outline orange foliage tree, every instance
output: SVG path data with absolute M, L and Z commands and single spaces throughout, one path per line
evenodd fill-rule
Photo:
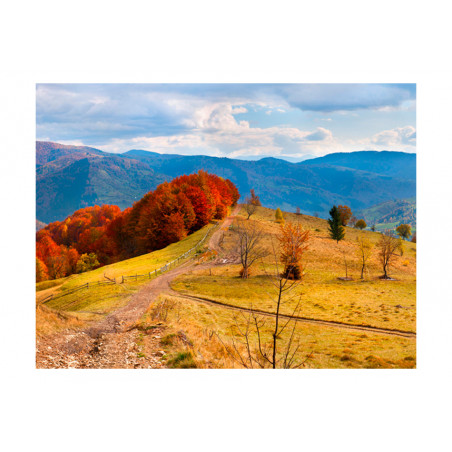
M 78 210 L 61 222 L 54 222 L 38 232 L 36 237 L 37 275 L 40 279 L 55 278 L 74 273 L 81 255 L 95 253 L 101 266 L 107 264 L 162 248 L 185 237 L 189 234 L 208 224 L 211 220 L 224 218 L 227 214 L 228 208 L 236 203 L 240 196 L 238 190 L 232 182 L 201 170 L 197 174 L 184 175 L 159 185 L 154 191 L 148 193 L 131 207 L 121 212 L 118 206 L 110 205 L 88 207 Z
M 352 213 L 351 208 L 345 205 L 338 205 L 337 209 L 338 209 L 342 225 L 342 226 L 346 226 L 351 218 L 352 217 Z
M 288 223 L 281 226 L 279 240 L 281 247 L 281 261 L 284 266 L 283 277 L 289 279 L 300 280 L 303 275 L 303 269 L 302 262 L 303 253 L 308 249 L 308 242 L 310 234 L 310 230 L 304 230 L 301 224 Z

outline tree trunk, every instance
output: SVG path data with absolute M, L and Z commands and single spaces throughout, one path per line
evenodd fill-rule
M 276 367 L 276 358 L 277 344 L 277 340 L 279 324 L 279 312 L 281 300 L 282 288 L 282 281 L 281 279 L 279 283 L 280 285 L 277 306 L 275 324 L 275 330 L 273 336 L 273 349 L 272 366 L 274 370 Z

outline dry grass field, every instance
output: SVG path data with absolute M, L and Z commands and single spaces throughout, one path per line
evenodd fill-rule
M 231 353 L 231 344 L 236 343 L 239 351 L 244 352 L 244 347 L 236 342 L 242 338 L 237 330 L 246 328 L 248 316 L 247 312 L 185 298 L 191 296 L 209 299 L 244 309 L 252 308 L 274 313 L 277 294 L 272 277 L 276 268 L 273 250 L 278 248 L 279 225 L 275 220 L 275 211 L 261 207 L 248 221 L 256 224 L 265 233 L 263 243 L 269 254 L 254 265 L 249 280 L 239 277 L 240 265 L 220 261 L 220 265 L 191 265 L 189 270 L 171 282 L 172 293 L 162 293 L 137 323 L 140 352 L 144 357 L 159 340 L 165 366 L 172 368 L 242 368 Z M 285 221 L 299 222 L 310 231 L 309 247 L 304 256 L 304 278 L 290 296 L 283 299 L 282 314 L 291 314 L 298 302 L 300 309 L 297 315 L 305 318 L 336 322 L 354 326 L 374 327 L 416 333 L 416 244 L 405 241 L 403 255 L 396 255 L 389 271 L 392 280 L 379 279 L 383 273 L 376 248 L 374 247 L 364 279 L 360 279 L 361 270 L 357 253 L 357 238 L 362 234 L 375 246 L 380 237 L 380 233 L 346 228 L 346 238 L 338 244 L 328 236 L 327 221 L 313 217 L 284 213 Z M 74 329 L 80 328 L 127 304 L 131 296 L 143 287 L 149 279 L 126 280 L 123 284 L 99 286 L 54 299 L 41 307 L 40 302 L 51 294 L 61 294 L 87 282 L 93 283 L 106 277 L 119 279 L 121 275 L 143 274 L 161 266 L 191 248 L 206 232 L 206 227 L 180 242 L 158 251 L 82 274 L 37 285 L 37 335 L 47 335 L 67 328 Z M 416 366 L 416 339 L 368 330 L 349 329 L 337 326 L 292 321 L 290 325 L 295 325 L 293 340 L 300 344 L 294 358 L 294 364 L 302 364 L 306 368 L 412 368 Z M 224 256 L 233 256 L 237 238 L 231 230 L 224 228 L 221 245 Z M 270 342 L 275 321 L 274 317 L 262 317 L 261 340 L 264 344 Z M 291 330 L 289 327 L 277 340 L 278 354 L 289 343 Z M 258 338 L 255 331 L 250 329 L 250 344 L 256 348 Z M 345 275 L 344 256 L 347 264 L 347 273 L 351 280 L 341 280 Z M 204 261 L 215 258 L 217 254 L 211 253 Z M 245 218 L 242 210 L 239 216 Z
M 298 222 L 311 231 L 309 249 L 305 254 L 305 275 L 303 281 L 282 307 L 282 313 L 291 314 L 296 304 L 300 302 L 299 316 L 317 319 L 412 332 L 416 332 L 416 244 L 405 242 L 403 256 L 396 255 L 389 274 L 395 280 L 383 280 L 379 278 L 383 273 L 379 262 L 377 249 L 374 248 L 364 279 L 360 279 L 360 268 L 356 240 L 363 233 L 375 246 L 381 233 L 347 228 L 345 239 L 338 244 L 328 237 L 326 221 L 312 217 L 285 213 L 285 220 Z M 251 278 L 244 280 L 239 277 L 240 265 L 226 265 L 207 270 L 194 270 L 173 282 L 172 288 L 182 294 L 211 299 L 244 308 L 253 308 L 275 313 L 277 292 L 270 276 L 275 269 L 272 243 L 276 248 L 278 244 L 277 236 L 280 226 L 274 221 L 274 210 L 259 208 L 249 221 L 257 222 L 265 232 L 265 243 L 270 254 L 254 267 Z M 380 334 L 345 331 L 338 328 L 313 325 L 298 324 L 297 329 L 302 345 L 299 359 L 313 350 L 314 356 L 309 359 L 305 366 L 314 367 L 391 367 L 402 368 L 415 366 L 416 347 L 414 338 L 404 338 Z M 187 322 L 198 332 L 191 332 L 204 343 L 202 331 L 215 331 L 227 338 L 235 322 L 236 312 L 220 307 L 204 305 L 180 298 L 180 308 L 186 315 L 179 314 L 185 330 L 190 328 Z M 223 244 L 227 251 L 234 247 L 234 234 L 226 232 Z M 349 281 L 337 279 L 345 276 L 344 254 L 347 262 Z M 273 321 L 269 318 L 265 321 L 269 328 Z

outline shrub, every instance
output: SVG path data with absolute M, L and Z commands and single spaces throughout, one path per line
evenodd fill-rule
M 197 368 L 197 366 L 194 360 L 192 353 L 190 351 L 186 352 L 180 352 L 178 353 L 167 362 L 167 366 L 170 368 Z
M 275 218 L 276 222 L 282 224 L 284 223 L 284 219 L 283 214 L 280 208 L 277 208 L 275 212 Z

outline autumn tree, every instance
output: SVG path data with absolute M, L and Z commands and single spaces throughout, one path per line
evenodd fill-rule
M 237 245 L 236 245 L 242 267 L 240 274 L 243 279 L 249 278 L 251 266 L 257 261 L 268 255 L 268 252 L 264 245 L 264 233 L 257 222 L 251 222 L 239 220 L 233 225 L 232 232 L 237 236 Z
M 284 265 L 283 276 L 288 279 L 301 280 L 303 273 L 303 269 L 301 261 L 304 253 L 308 247 L 307 243 L 309 239 L 310 230 L 303 230 L 301 224 L 288 223 L 285 225 L 281 225 L 279 240 L 281 248 L 281 263 Z
M 181 176 L 159 185 L 155 190 L 146 194 L 131 207 L 122 212 L 118 206 L 111 205 L 95 206 L 79 209 L 63 221 L 55 221 L 36 233 L 36 257 L 46 266 L 49 279 L 59 277 L 75 272 L 81 255 L 95 253 L 100 266 L 159 249 L 184 238 L 188 234 L 200 229 L 214 219 L 222 219 L 227 215 L 229 207 L 237 202 L 240 196 L 236 187 L 232 182 L 201 170 L 195 174 Z M 258 197 L 254 194 L 254 204 L 258 202 Z
M 37 257 L 36 260 L 36 283 L 41 282 L 49 279 L 48 271 L 47 267 L 43 261 Z
M 348 224 L 352 227 L 355 227 L 358 220 L 356 216 L 353 215 L 350 219 Z
M 351 208 L 345 205 L 339 205 L 337 208 L 338 211 L 340 216 L 340 219 L 342 226 L 346 226 L 352 216 L 352 213 Z
M 268 291 L 268 298 L 273 303 L 272 316 L 264 316 L 260 314 L 250 306 L 247 313 L 242 311 L 234 317 L 234 323 L 231 327 L 230 343 L 226 343 L 217 335 L 231 358 L 243 368 L 275 368 L 293 369 L 303 367 L 312 354 L 312 352 L 300 359 L 301 342 L 297 328 L 300 311 L 301 297 L 299 290 L 300 280 L 295 280 L 284 277 L 280 262 L 286 267 L 286 261 L 283 257 L 284 247 L 281 255 L 272 241 L 274 264 L 271 272 L 265 272 L 273 288 Z M 282 315 L 283 307 L 290 307 L 289 315 Z M 297 263 L 302 268 L 301 258 Z M 271 334 L 269 338 L 266 333 L 268 330 Z M 286 241 L 282 237 L 281 245 Z M 290 229 L 285 229 L 287 234 Z
M 245 202 L 244 207 L 247 214 L 247 221 L 256 211 L 258 206 L 252 202 L 252 198 L 251 197 L 247 197 L 245 200 Z
M 416 237 L 416 233 L 414 233 L 411 239 L 412 244 L 413 243 L 416 243 L 417 238 Z
M 393 262 L 396 252 L 399 248 L 400 244 L 399 240 L 395 237 L 392 231 L 387 231 L 381 235 L 377 244 L 378 252 L 379 259 L 383 269 L 384 274 L 381 279 L 391 279 L 388 275 L 389 269 Z
M 284 222 L 284 217 L 282 212 L 280 208 L 278 207 L 275 212 L 275 219 L 277 223 L 283 224 Z
M 85 254 L 87 253 L 80 255 L 80 258 L 77 263 L 76 267 L 77 273 L 80 273 L 92 270 L 100 266 L 97 257 L 95 253 Z
M 358 236 L 357 241 L 358 248 L 357 249 L 357 255 L 360 261 L 361 269 L 361 279 L 364 279 L 364 271 L 366 270 L 368 261 L 372 255 L 373 245 L 371 241 L 363 235 Z
M 340 214 L 338 207 L 333 206 L 329 213 L 331 218 L 327 220 L 329 225 L 329 233 L 331 238 L 337 241 L 337 243 L 345 237 L 345 231 L 342 222 Z
M 408 224 L 400 224 L 396 229 L 396 231 L 399 236 L 405 240 L 407 240 L 411 235 L 411 226 Z
M 250 196 L 251 202 L 257 206 L 261 206 L 261 203 L 259 198 L 260 197 L 255 194 L 255 190 L 253 189 L 251 189 L 250 192 Z
M 367 225 L 364 219 L 361 219 L 356 222 L 356 227 L 361 230 L 365 229 L 367 226 Z

